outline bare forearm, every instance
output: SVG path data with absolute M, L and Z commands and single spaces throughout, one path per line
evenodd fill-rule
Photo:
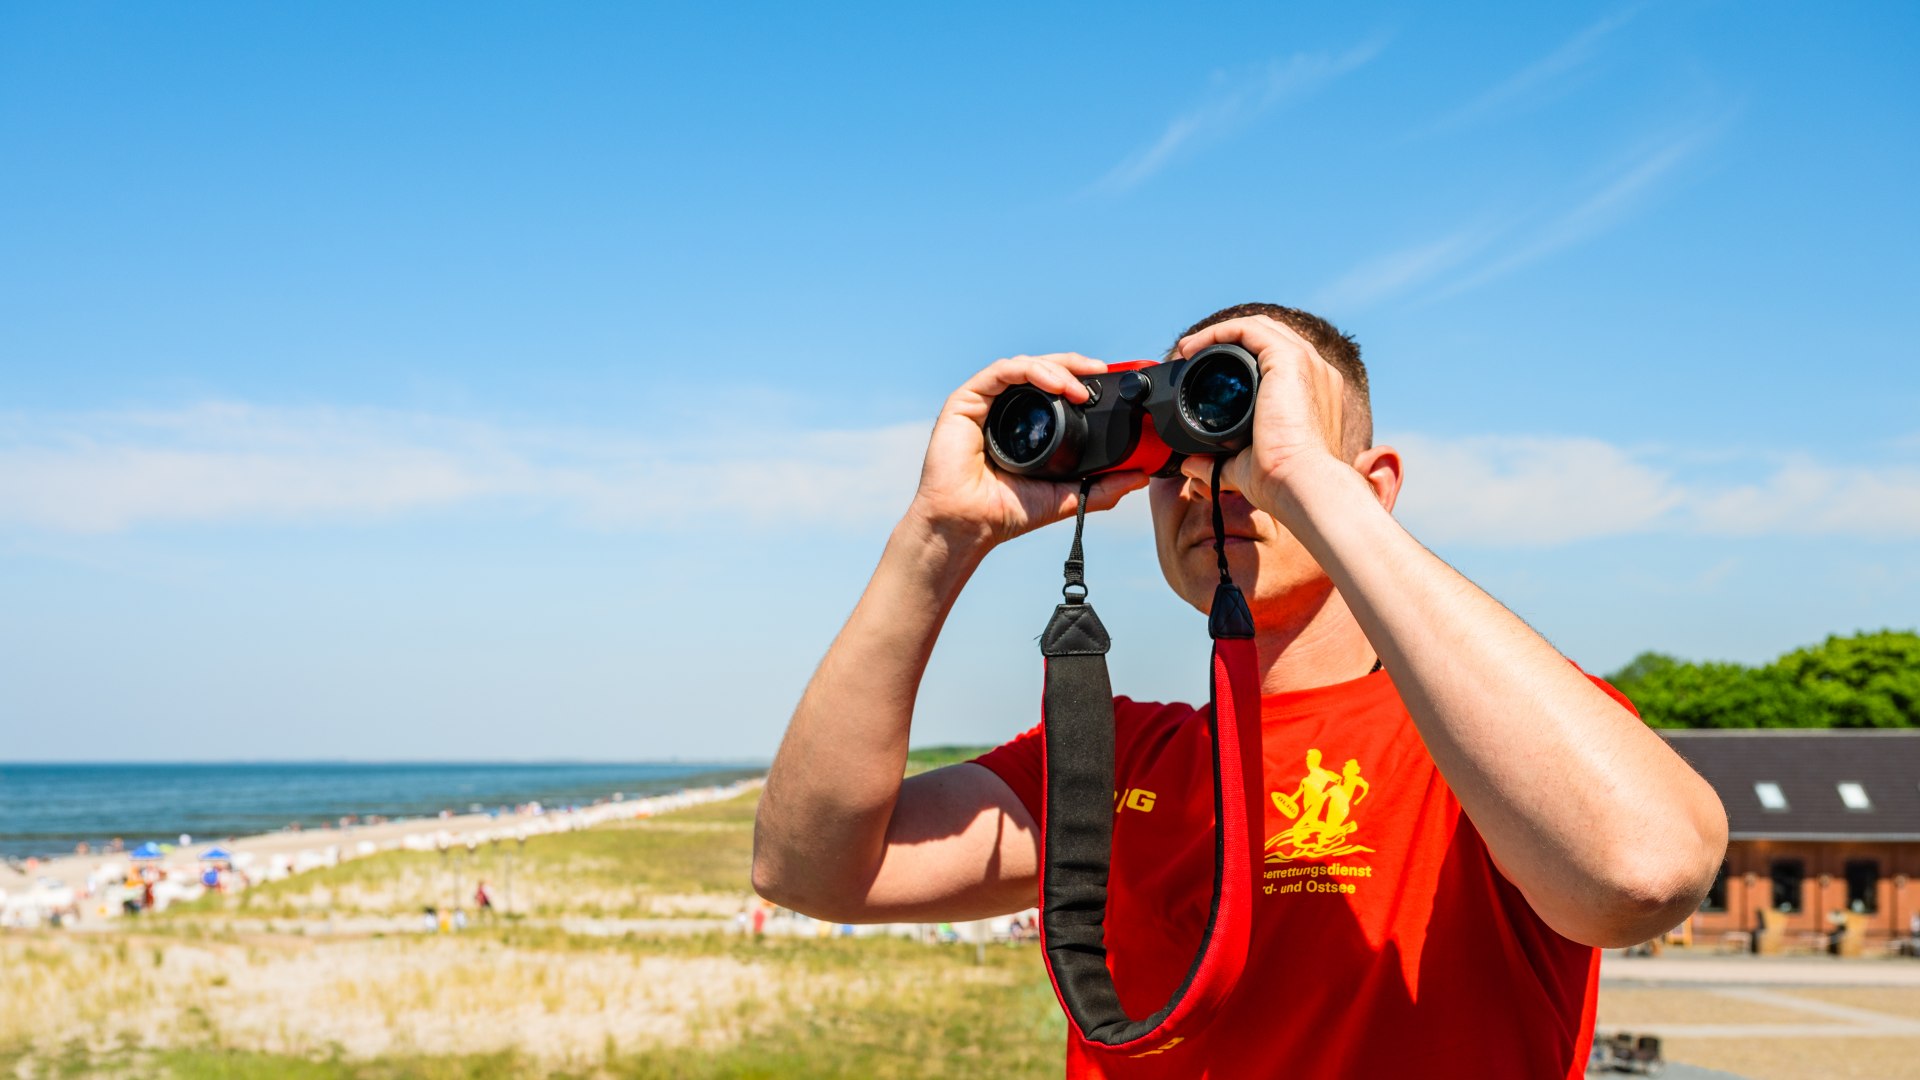
M 950 607 L 984 552 L 983 546 L 944 535 L 911 513 L 895 528 L 867 589 L 817 669 L 795 711 L 764 790 L 755 830 L 755 885 L 794 904 L 812 897 L 838 896 L 863 886 L 879 865 L 905 765 L 913 706 L 928 658 Z
M 1599 689 L 1522 621 L 1420 545 L 1384 510 L 1350 468 L 1309 485 L 1290 526 L 1329 574 L 1387 666 L 1433 758 L 1503 870 L 1547 921 L 1571 937 L 1597 944 L 1625 944 L 1646 938 L 1679 920 L 1709 882 L 1725 842 L 1725 814 L 1710 787 L 1642 723 Z

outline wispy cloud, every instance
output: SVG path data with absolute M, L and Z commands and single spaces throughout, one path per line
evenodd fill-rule
M 1484 251 L 1502 232 L 1504 225 L 1486 225 L 1465 228 L 1433 241 L 1415 244 L 1363 262 L 1315 293 L 1310 302 L 1314 307 L 1332 312 L 1344 312 L 1366 308 L 1384 299 L 1407 292 L 1452 270 Z
M 1599 188 L 1572 207 L 1522 230 L 1508 249 L 1481 266 L 1447 284 L 1433 296 L 1434 300 L 1464 293 L 1528 265 L 1597 237 L 1631 217 L 1659 183 L 1712 139 L 1721 126 L 1716 122 L 1668 140 L 1637 156 Z
M 1427 133 L 1436 133 L 1463 128 L 1491 116 L 1510 111 L 1530 99 L 1536 101 L 1545 96 L 1553 85 L 1588 64 L 1599 52 L 1605 40 L 1632 20 L 1643 5 L 1635 4 L 1612 13 L 1587 26 L 1546 54 L 1529 63 L 1434 123 Z
M 0 524 L 71 533 L 113 533 L 149 524 L 373 520 L 469 504 L 527 502 L 589 524 L 623 528 L 675 528 L 727 519 L 819 526 L 864 525 L 899 511 L 912 489 L 927 430 L 921 423 L 849 432 L 785 432 L 764 429 L 693 450 L 620 434 L 504 427 L 384 410 L 283 409 L 213 403 L 183 410 L 0 418 Z
M 1394 440 L 1407 456 L 1407 479 L 1399 514 L 1424 539 L 1441 543 L 1470 543 L 1509 547 L 1549 546 L 1574 540 L 1644 531 L 1654 526 L 1684 501 L 1684 493 L 1668 474 L 1601 440 L 1581 438 L 1478 437 L 1448 440 L 1414 435 Z
M 1847 534 L 1881 538 L 1920 537 L 1920 468 L 1906 467 L 1842 468 L 1801 459 L 1781 467 L 1759 483 L 1700 493 L 1691 512 L 1703 531 L 1732 535 L 1824 535 Z
M 1687 475 L 1688 455 L 1627 448 L 1588 438 L 1494 436 L 1442 440 L 1415 434 L 1393 440 L 1408 456 L 1408 477 L 1398 514 L 1425 540 L 1501 548 L 1546 546 L 1607 536 L 1654 533 L 1729 536 L 1824 536 L 1874 540 L 1920 539 L 1920 467 L 1897 465 L 1838 465 L 1810 461 L 1748 462 L 1763 474 L 1755 482 L 1731 483 Z
M 1277 106 L 1299 99 L 1371 61 L 1384 48 L 1384 40 L 1373 39 L 1340 54 L 1302 53 L 1271 62 L 1256 72 L 1215 76 L 1227 88 L 1171 121 L 1157 138 L 1121 160 L 1090 188 L 1096 193 L 1117 194 L 1134 188 L 1177 159 L 1238 130 Z
M 1563 197 L 1558 206 L 1516 212 L 1484 214 L 1475 223 L 1443 232 L 1438 239 L 1422 240 L 1360 263 L 1314 294 L 1313 303 L 1333 312 L 1358 310 L 1393 298 L 1444 299 L 1475 289 L 1522 268 L 1594 239 L 1630 220 L 1684 164 L 1713 142 L 1729 121 L 1726 115 L 1717 115 L 1650 143 Z

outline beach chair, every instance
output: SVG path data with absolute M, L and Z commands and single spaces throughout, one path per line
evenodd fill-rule
M 1626 1032 L 1616 1032 L 1603 1044 L 1596 1040 L 1594 1053 L 1590 1055 L 1588 1071 L 1593 1071 L 1622 1072 L 1648 1076 L 1660 1075 L 1665 1067 L 1661 1041 L 1657 1036 L 1644 1035 L 1637 1038 Z
M 1632 1071 L 1640 1075 L 1653 1076 L 1664 1072 L 1665 1063 L 1663 1057 L 1661 1040 L 1654 1036 L 1641 1036 L 1636 1042 L 1633 1052 Z
M 1629 1066 L 1633 1060 L 1634 1042 L 1632 1034 L 1619 1032 L 1613 1035 L 1608 1042 L 1608 1071 L 1623 1069 Z

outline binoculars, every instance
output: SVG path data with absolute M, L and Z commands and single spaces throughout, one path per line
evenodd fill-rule
M 1031 386 L 1016 386 L 1001 394 L 990 407 L 985 428 L 986 451 L 996 467 L 1013 474 L 1057 481 L 1075 480 L 1106 471 L 1137 469 L 1155 476 L 1176 476 L 1186 456 L 1232 453 L 1249 445 L 1260 368 L 1254 355 L 1237 344 L 1212 344 L 1189 358 L 1167 362 L 1137 361 L 1113 365 L 1106 373 L 1081 379 L 1091 396 L 1081 405 Z

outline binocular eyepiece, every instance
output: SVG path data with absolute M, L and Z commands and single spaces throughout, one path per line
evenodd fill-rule
M 1189 358 L 1161 363 L 1146 360 L 1115 365 L 1103 374 L 1082 378 L 1090 393 L 1089 401 L 1078 405 L 1031 386 L 1017 386 L 1000 395 L 990 407 L 984 432 L 988 455 L 997 467 L 1014 474 L 1052 480 L 1073 480 L 1108 471 L 1136 468 L 1156 476 L 1176 475 L 1185 456 L 1236 452 L 1249 444 L 1259 375 L 1258 361 L 1245 347 L 1226 343 L 1209 346 Z

